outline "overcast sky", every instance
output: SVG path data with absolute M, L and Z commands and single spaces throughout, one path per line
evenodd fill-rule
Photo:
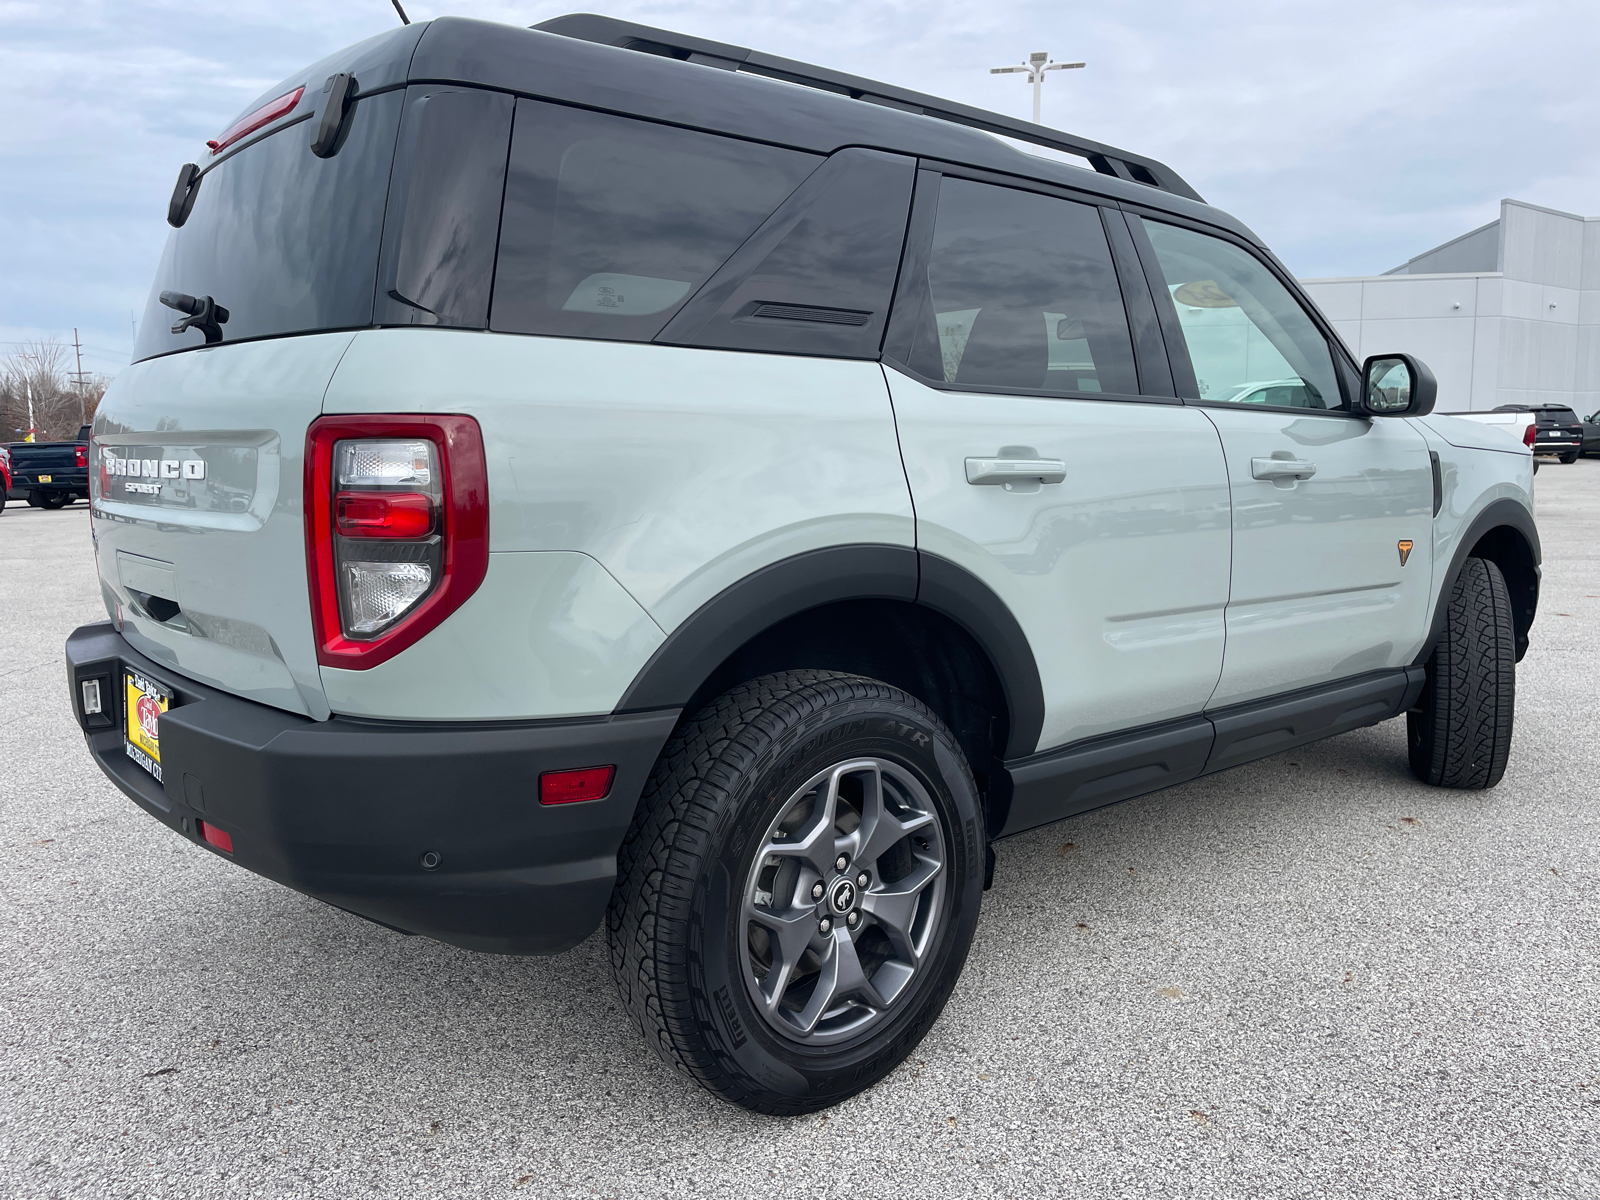
M 744 0 L 577 0 L 573 3 L 414 0 L 406 6 L 414 21 L 448 13 L 527 25 L 567 11 L 595 10 L 826 65 L 1027 118 L 1031 91 L 1022 79 L 987 72 L 1043 49 L 1059 60 L 1088 60 L 1087 70 L 1052 73 L 1045 88 L 1044 123 L 1165 160 L 1207 198 L 1252 226 L 1300 277 L 1375 273 L 1495 218 L 1502 196 L 1587 215 L 1600 215 L 1600 107 L 1596 103 L 1600 5 L 1591 0 L 1522 0 L 1518 3 L 1231 0 L 1225 2 L 1021 0 Z M 51 0 L 0 0 L 0 72 L 7 94 L 0 126 L 0 354 L 19 339 L 83 332 L 87 368 L 112 373 L 128 361 L 132 314 L 141 311 L 166 233 L 164 210 L 177 171 L 253 97 L 297 69 L 397 22 L 389 0 Z

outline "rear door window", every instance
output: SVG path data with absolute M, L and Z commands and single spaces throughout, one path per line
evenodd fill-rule
M 1286 286 L 1255 257 L 1226 240 L 1160 222 L 1143 220 L 1185 339 L 1201 400 L 1285 408 L 1334 409 L 1344 406 L 1328 341 Z
M 490 321 L 493 330 L 636 341 L 649 341 L 709 277 L 821 162 L 821 156 L 524 99 L 516 109 Z
M 1097 207 L 1025 191 L 955 178 L 941 181 L 927 272 L 927 290 L 912 353 L 911 368 L 925 378 L 966 387 L 1076 394 L 1137 394 L 1139 389 L 1127 319 L 1104 227 Z

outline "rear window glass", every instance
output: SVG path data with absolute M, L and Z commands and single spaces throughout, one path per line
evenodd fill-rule
M 310 152 L 311 123 L 299 121 L 221 161 L 204 174 L 186 224 L 170 233 L 138 331 L 134 359 L 205 344 L 198 329 L 174 336 L 169 329 L 182 315 L 158 303 L 163 290 L 211 297 L 230 314 L 222 329 L 224 342 L 290 333 L 363 326 L 370 323 L 386 195 L 402 101 L 399 91 L 359 100 L 351 114 L 348 138 L 332 158 L 320 159 Z
M 490 321 L 495 330 L 626 340 L 649 340 L 785 198 L 822 162 L 819 156 L 524 99 L 516 109 Z

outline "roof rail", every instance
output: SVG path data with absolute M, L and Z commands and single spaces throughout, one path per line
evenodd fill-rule
M 594 14 L 568 14 L 539 23 L 531 28 L 578 39 L 734 71 L 751 73 L 945 121 L 1083 157 L 1098 172 L 1203 202 L 1198 193 L 1167 165 L 1150 158 L 984 110 L 859 77 L 740 47 Z

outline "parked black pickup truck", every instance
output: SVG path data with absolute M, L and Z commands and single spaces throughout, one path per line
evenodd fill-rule
M 10 443 L 11 477 L 7 499 L 24 500 L 37 507 L 61 508 L 75 500 L 89 498 L 88 467 L 88 445 L 91 426 L 85 425 L 79 429 L 77 440 L 35 443 L 21 442 Z
M 1556 404 L 1530 405 L 1510 404 L 1495 407 L 1494 412 L 1533 412 L 1536 416 L 1536 438 L 1531 448 L 1535 455 L 1556 455 L 1562 464 L 1574 463 L 1582 452 L 1584 436 L 1582 425 L 1575 411 L 1568 406 Z

